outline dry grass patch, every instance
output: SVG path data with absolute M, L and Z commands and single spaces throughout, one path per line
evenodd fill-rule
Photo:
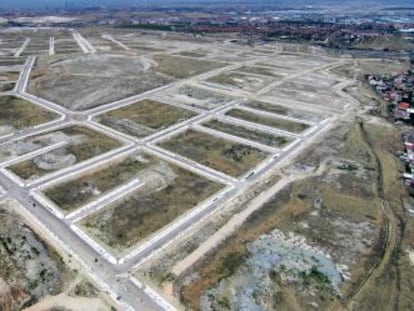
M 114 128 L 127 134 L 131 134 L 138 137 L 142 137 L 154 132 L 190 118 L 196 115 L 194 112 L 149 99 L 145 99 L 136 103 L 114 110 L 112 110 L 96 117 L 99 122 L 103 124 Z M 139 127 L 144 126 L 145 128 Z
M 139 178 L 139 173 L 156 162 L 155 158 L 140 152 L 119 160 L 110 163 L 104 167 L 90 171 L 83 175 L 74 179 L 65 182 L 44 190 L 44 194 L 66 212 L 72 211 L 94 200 L 117 187 L 135 178 Z
M 293 140 L 287 137 L 258 130 L 253 130 L 242 126 L 236 125 L 229 123 L 222 122 L 218 120 L 213 120 L 203 124 L 203 126 L 227 133 L 228 134 L 241 137 L 249 140 L 256 141 L 265 145 L 273 147 L 280 148 L 285 146 Z
M 60 132 L 75 140 L 73 141 L 68 140 L 68 145 L 31 159 L 19 162 L 7 168 L 21 178 L 25 180 L 38 178 L 54 171 L 59 170 L 92 158 L 114 149 L 122 145 L 119 141 L 86 127 L 77 126 L 73 126 L 54 132 Z
M 152 57 L 158 64 L 157 71 L 172 77 L 180 79 L 186 78 L 203 73 L 209 71 L 223 67 L 225 64 L 212 61 L 193 59 L 175 56 L 165 55 L 157 55 Z
M 308 124 L 295 122 L 283 119 L 282 118 L 270 117 L 249 112 L 244 110 L 238 109 L 233 109 L 225 114 L 232 117 L 241 119 L 246 121 L 260 124 L 268 126 L 295 133 L 299 133 L 305 130 L 310 127 Z
M 0 96 L 0 126 L 11 126 L 18 130 L 19 130 L 37 125 L 54 120 L 59 116 L 55 113 L 18 97 L 12 96 Z
M 83 228 L 98 240 L 116 251 L 121 252 L 133 246 L 138 242 L 160 229 L 222 188 L 223 186 L 191 172 L 160 160 L 157 166 L 149 167 L 144 178 L 145 184 L 128 198 L 114 204 L 108 208 L 92 215 L 81 222 Z
M 164 142 L 160 143 L 160 146 L 171 151 L 210 167 L 236 177 L 241 175 L 254 167 L 266 158 L 266 153 L 253 147 L 233 142 L 200 132 L 195 131 L 190 129 L 184 133 L 176 136 Z

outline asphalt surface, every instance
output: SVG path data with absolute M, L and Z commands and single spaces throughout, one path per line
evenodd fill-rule
M 33 221 L 32 225 L 46 234 L 54 241 L 57 247 L 66 252 L 83 267 L 84 271 L 100 285 L 117 302 L 120 309 L 127 310 L 159 310 L 174 309 L 168 303 L 131 277 L 131 269 L 165 247 L 175 239 L 184 234 L 200 221 L 218 210 L 223 204 L 260 179 L 264 174 L 301 150 L 316 137 L 327 129 L 334 120 L 334 117 L 318 124 L 312 124 L 311 129 L 301 134 L 287 133 L 279 130 L 224 116 L 225 112 L 232 108 L 239 107 L 239 102 L 235 101 L 209 111 L 194 109 L 199 115 L 143 139 L 138 139 L 105 127 L 92 121 L 95 115 L 130 104 L 167 88 L 179 87 L 185 83 L 195 83 L 220 73 L 234 69 L 242 65 L 247 65 L 256 62 L 251 60 L 234 64 L 187 79 L 135 96 L 82 112 L 72 112 L 56 104 L 29 94 L 26 91 L 31 69 L 35 62 L 35 57 L 29 57 L 23 68 L 15 91 L 8 93 L 20 96 L 36 104 L 59 113 L 61 117 L 56 121 L 20 131 L 6 137 L 0 137 L 0 144 L 20 139 L 75 122 L 86 125 L 122 140 L 126 146 L 88 161 L 33 182 L 23 183 L 4 171 L 0 169 L 0 183 L 6 192 L 0 198 L 5 199 L 15 199 L 22 207 L 23 211 Z M 113 257 L 116 262 L 106 259 L 105 250 L 99 249 L 84 238 L 73 229 L 75 217 L 58 217 L 51 206 L 46 206 L 45 201 L 36 199 L 41 189 L 56 181 L 94 167 L 128 152 L 132 152 L 142 148 L 185 167 L 190 168 L 208 178 L 221 181 L 227 184 L 227 188 L 196 208 L 189 214 L 178 219 L 164 228 L 130 253 L 120 258 Z M 290 148 L 281 150 L 263 146 L 262 149 L 268 152 L 268 158 L 258 167 L 236 179 L 198 164 L 190 160 L 164 152 L 157 147 L 155 143 L 175 135 L 191 127 L 200 128 L 202 123 L 212 118 L 230 119 L 231 122 L 294 137 L 296 141 Z M 95 49 L 78 33 L 74 31 L 73 36 L 85 53 L 94 53 Z M 109 197 L 100 201 L 92 208 L 97 209 L 104 207 L 111 201 Z M 240 143 L 249 144 L 248 140 L 222 134 L 223 138 L 231 139 Z M 282 83 L 284 78 L 257 92 L 259 95 Z M 122 196 L 131 190 L 127 187 L 116 193 Z M 305 70 L 309 72 L 327 68 L 327 65 Z M 245 99 L 244 92 L 235 92 L 235 95 Z M 261 144 L 250 142 L 252 146 L 260 148 Z M 51 52 L 55 39 L 50 38 Z M 299 74 L 293 74 L 285 79 L 295 78 Z M 23 45 L 16 53 L 21 53 L 24 49 Z M 216 131 L 211 131 L 210 134 L 221 135 Z M 109 40 L 119 44 L 112 36 Z M 255 109 L 245 108 L 254 113 Z M 293 118 L 277 116 L 289 120 Z

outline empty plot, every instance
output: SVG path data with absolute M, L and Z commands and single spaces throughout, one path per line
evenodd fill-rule
M 174 78 L 157 73 L 156 63 L 152 60 L 144 57 L 129 56 L 118 54 L 89 54 L 73 56 L 58 60 L 54 60 L 49 58 L 41 60 L 32 72 L 28 88 L 31 93 L 49 100 L 72 110 L 85 110 L 150 90 L 174 81 Z
M 116 52 L 125 51 L 120 46 L 115 43 L 102 37 L 98 35 L 96 36 L 86 36 L 85 39 L 99 52 Z
M 278 72 L 285 75 L 293 74 L 299 71 L 297 69 L 292 63 L 292 67 L 287 64 L 280 63 L 276 63 L 271 61 L 266 62 L 262 61 L 263 62 L 258 62 L 254 65 L 266 67 L 270 67 L 277 71 Z
M 294 89 L 283 88 L 278 86 L 277 88 L 273 89 L 266 94 L 266 96 L 270 96 L 288 100 L 293 100 L 299 102 L 303 102 L 309 104 L 318 105 L 330 108 L 338 109 L 342 109 L 344 107 L 344 103 L 341 97 L 334 93 L 331 93 L 331 95 L 321 94 L 310 92 L 306 92 Z
M 151 57 L 158 63 L 157 71 L 172 77 L 181 79 L 200 74 L 209 71 L 223 67 L 225 64 L 217 62 L 211 61 L 201 60 L 175 56 L 165 55 L 158 55 Z
M 218 121 L 220 120 L 212 120 L 206 123 L 203 123 L 203 126 L 216 130 L 221 131 L 228 134 L 241 137 L 250 140 L 258 142 L 262 144 L 267 145 L 273 147 L 280 148 L 285 146 L 293 140 L 285 136 L 275 134 L 263 131 L 250 129 L 245 127 L 229 123 Z
M 114 110 L 112 110 L 96 117 L 99 122 L 122 132 L 131 135 L 138 137 L 144 137 L 152 134 L 159 130 L 190 118 L 196 115 L 194 112 L 159 102 L 154 100 L 146 99 L 136 103 Z
M 0 71 L 0 83 L 3 82 L 17 81 L 20 73 L 15 71 Z
M 66 168 L 104 153 L 121 146 L 121 143 L 112 138 L 86 127 L 80 126 L 74 126 L 47 133 L 42 135 L 48 135 L 50 139 L 55 141 L 55 144 L 59 142 L 65 143 L 65 146 L 58 148 L 35 157 L 7 167 L 12 172 L 24 180 L 32 180 L 61 169 Z
M 156 158 L 143 152 L 139 152 L 113 161 L 106 165 L 89 171 L 72 179 L 44 190 L 43 193 L 65 212 L 70 212 L 104 195 L 119 186 L 135 179 L 145 180 L 145 170 L 155 166 L 159 162 Z
M 257 165 L 266 158 L 267 153 L 256 148 L 217 137 L 190 129 L 187 131 L 159 144 L 162 147 L 176 153 L 227 174 L 236 177 L 240 176 Z
M 311 84 L 315 86 L 316 87 L 322 88 L 324 87 L 329 88 L 335 85 L 340 82 L 338 80 L 320 73 L 312 72 L 308 72 L 294 79 L 298 82 L 300 83 Z
M 268 76 L 275 78 L 282 78 L 286 76 L 287 75 L 282 72 L 278 72 L 278 71 L 271 68 L 262 67 L 258 66 L 243 66 L 238 68 L 234 71 L 244 72 L 245 73 L 261 75 Z
M 202 109 L 209 110 L 216 108 L 229 103 L 234 100 L 234 98 L 214 92 L 197 87 L 188 85 L 185 85 L 168 93 L 167 96 L 180 103 L 185 105 Z
M 171 91 L 166 95 L 176 101 L 185 105 L 202 109 L 209 110 L 219 107 L 230 102 L 235 99 L 228 96 L 223 95 L 207 90 L 201 88 L 187 85 Z
M 280 88 L 285 89 L 290 89 L 295 90 L 301 92 L 306 92 L 310 93 L 321 94 L 329 96 L 337 96 L 334 92 L 331 87 L 320 86 L 316 80 L 314 83 L 305 83 L 292 80 L 289 81 L 285 81 L 279 85 Z
M 4 57 L 0 57 L 0 66 L 9 66 L 22 65 L 25 63 L 26 59 L 24 58 Z
M 209 54 L 208 51 L 199 49 L 190 51 L 185 51 L 177 53 L 176 54 L 176 55 L 189 57 L 200 58 L 206 57 Z
M 125 200 L 121 200 L 98 212 L 82 220 L 81 225 L 84 230 L 102 243 L 110 247 L 117 252 L 121 252 L 128 248 L 133 247 L 137 243 L 176 219 L 176 218 L 206 199 L 224 186 L 164 161 L 158 159 L 158 163 L 147 169 L 143 177 L 144 184 Z
M 54 120 L 58 118 L 58 114 L 34 104 L 18 97 L 12 96 L 0 96 L 0 136 L 11 133 L 17 130 L 20 130 Z
M 223 73 L 210 78 L 205 81 L 213 83 L 219 87 L 223 87 L 237 88 L 249 92 L 256 92 L 263 88 L 267 86 L 275 80 L 267 76 L 255 76 L 231 71 L 229 72 Z
M 276 114 L 284 115 L 290 117 L 301 119 L 313 122 L 319 122 L 327 118 L 327 116 L 323 114 L 318 114 L 296 109 L 299 107 L 295 107 L 289 108 L 284 106 L 262 101 L 247 101 L 244 105 L 255 109 Z M 299 102 L 297 105 L 299 106 Z
M 0 82 L 0 92 L 5 92 L 12 91 L 15 87 L 16 83 L 12 82 Z
M 275 128 L 295 133 L 299 133 L 309 128 L 309 124 L 300 123 L 280 118 L 272 117 L 265 115 L 257 114 L 247 111 L 239 109 L 232 109 L 225 114 L 227 115 L 236 118 L 244 120 L 250 122 L 256 123 Z
M 324 66 L 332 64 L 336 62 L 336 60 L 316 55 L 298 55 L 290 53 L 280 53 L 275 56 L 276 63 L 283 64 L 290 64 L 294 67 L 295 65 L 301 68 L 308 68 Z
M 76 41 L 75 41 L 71 35 L 66 35 L 68 36 L 58 37 L 60 38 L 55 38 L 54 46 L 55 50 L 55 54 L 63 54 L 80 53 L 81 51 Z

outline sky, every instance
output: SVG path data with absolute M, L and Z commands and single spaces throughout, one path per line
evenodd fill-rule
M 77 7 L 90 7 L 94 6 L 109 7 L 117 7 L 139 5 L 146 4 L 144 5 L 155 4 L 166 4 L 187 3 L 191 4 L 198 3 L 218 4 L 222 2 L 230 3 L 235 2 L 271 4 L 276 4 L 287 5 L 292 4 L 313 5 L 333 3 L 338 3 L 343 4 L 348 2 L 350 3 L 360 2 L 356 0 L 276 0 L 261 0 L 257 1 L 241 0 L 0 0 L 0 9 L 28 9 L 45 8 L 46 5 L 50 8 L 63 8 L 67 3 Z M 413 2 L 409 0 L 393 0 L 389 1 L 383 0 L 371 0 L 370 2 L 386 3 L 389 5 L 396 5 L 413 4 Z

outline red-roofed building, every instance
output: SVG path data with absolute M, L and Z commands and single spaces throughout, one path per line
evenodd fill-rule
M 402 103 L 399 103 L 398 108 L 399 110 L 403 110 L 405 111 L 409 109 L 410 107 L 409 103 L 404 102 L 400 102 Z

